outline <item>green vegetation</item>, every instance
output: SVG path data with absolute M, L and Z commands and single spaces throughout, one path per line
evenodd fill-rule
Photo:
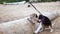
M 2 4 L 4 2 L 9 2 L 7 3 L 11 2 L 15 2 L 26 1 L 24 0 L 0 0 L 0 4 Z
M 20 2 L 20 1 L 27 1 L 28 2 L 29 0 L 0 0 L 0 4 L 2 4 L 3 2 Z M 57 1 L 57 0 L 37 0 L 37 2 L 51 2 L 51 1 Z M 59 1 L 59 0 L 58 1 Z
M 53 0 L 41 0 L 44 2 L 51 2 Z

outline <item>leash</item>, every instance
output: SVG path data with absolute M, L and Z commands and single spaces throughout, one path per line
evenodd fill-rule
M 29 2 L 31 6 L 32 4 L 32 6 L 38 13 L 42 15 L 42 13 L 37 9 L 36 8 L 31 2 Z

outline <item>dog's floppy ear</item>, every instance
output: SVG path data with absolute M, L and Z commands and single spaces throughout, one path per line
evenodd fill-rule
M 43 15 L 39 15 L 39 19 L 41 19 Z

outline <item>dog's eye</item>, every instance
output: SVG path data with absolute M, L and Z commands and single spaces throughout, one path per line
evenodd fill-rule
M 36 19 L 38 17 L 36 14 Z

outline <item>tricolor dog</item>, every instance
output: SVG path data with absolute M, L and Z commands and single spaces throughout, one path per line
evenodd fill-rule
M 38 20 L 39 19 L 38 23 L 40 24 L 37 29 L 38 30 L 35 30 L 34 34 L 38 34 L 38 33 L 40 29 L 40 32 L 45 30 L 45 28 L 47 28 L 51 30 L 50 32 L 53 32 L 52 24 L 49 18 L 43 15 L 39 15 L 39 16 Z

